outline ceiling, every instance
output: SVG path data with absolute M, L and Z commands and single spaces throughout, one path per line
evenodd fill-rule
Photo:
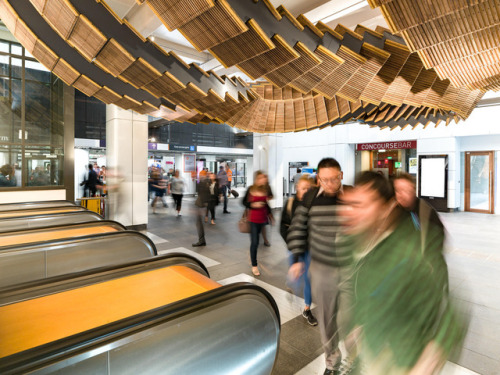
M 251 81 L 235 67 L 226 69 L 211 55 L 207 51 L 199 52 L 176 30 L 170 33 L 146 3 L 140 5 L 134 0 L 105 0 L 107 4 L 120 18 L 124 18 L 140 33 L 145 37 L 152 39 L 167 51 L 173 51 L 188 63 L 197 62 L 205 71 L 214 70 L 218 75 L 238 76 L 244 80 Z M 333 27 L 340 23 L 352 29 L 358 24 L 362 24 L 367 27 L 374 28 L 379 25 L 388 27 L 379 9 L 371 9 L 366 0 L 270 0 L 275 7 L 283 4 L 295 17 L 302 13 L 314 23 L 321 21 Z

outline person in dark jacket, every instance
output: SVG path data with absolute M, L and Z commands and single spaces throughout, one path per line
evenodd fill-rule
M 96 195 L 97 187 L 99 184 L 98 176 L 96 172 L 95 172 L 93 168 L 93 164 L 89 163 L 88 166 L 89 171 L 87 179 L 81 183 L 81 186 L 84 186 L 85 192 L 88 190 L 90 198 L 91 197 L 95 197 Z M 86 196 L 86 192 L 84 195 Z
M 296 190 L 296 195 L 288 199 L 283 208 L 280 224 L 280 233 L 285 242 L 287 236 L 289 227 L 296 209 L 301 204 L 305 194 L 310 188 L 314 186 L 314 180 L 306 174 L 300 177 L 296 183 L 295 192 Z M 308 252 L 299 256 L 299 261 L 304 262 L 304 274 L 300 277 L 299 282 L 304 285 L 304 295 L 305 307 L 302 315 L 310 325 L 315 326 L 318 324 L 310 309 L 312 301 L 310 279 L 309 280 L 308 270 L 310 262 L 310 254 Z M 299 283 L 293 281 L 292 290 L 297 291 Z M 290 264 L 293 260 L 293 255 L 290 253 Z
M 205 234 L 204 231 L 203 218 L 205 215 L 210 199 L 210 180 L 207 178 L 200 181 L 197 186 L 198 197 L 195 203 L 197 208 L 196 219 L 196 225 L 198 236 L 198 242 L 192 244 L 193 248 L 194 247 L 206 246 Z
M 215 226 L 215 208 L 219 202 L 221 191 L 219 187 L 218 179 L 214 173 L 210 173 L 208 177 L 209 185 L 209 192 L 210 196 L 208 201 L 205 219 L 205 222 L 208 222 L 208 215 L 210 211 L 211 217 L 211 224 Z

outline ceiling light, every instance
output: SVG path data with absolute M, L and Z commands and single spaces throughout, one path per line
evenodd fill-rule
M 337 19 L 347 15 L 353 12 L 366 6 L 367 4 L 365 0 L 363 0 L 348 7 L 340 11 L 334 13 L 329 16 L 324 18 L 320 20 L 324 23 L 327 23 L 335 19 Z

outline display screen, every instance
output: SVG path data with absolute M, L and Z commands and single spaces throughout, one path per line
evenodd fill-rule
M 443 198 L 445 198 L 445 189 L 446 183 L 445 179 L 446 159 L 445 157 L 439 157 L 435 158 L 422 158 L 420 161 L 421 165 L 420 184 L 420 192 L 421 196 Z

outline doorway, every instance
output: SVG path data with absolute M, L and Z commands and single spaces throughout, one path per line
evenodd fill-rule
M 465 211 L 494 214 L 494 172 L 494 153 L 491 151 L 486 151 L 482 152 L 465 152 Z

